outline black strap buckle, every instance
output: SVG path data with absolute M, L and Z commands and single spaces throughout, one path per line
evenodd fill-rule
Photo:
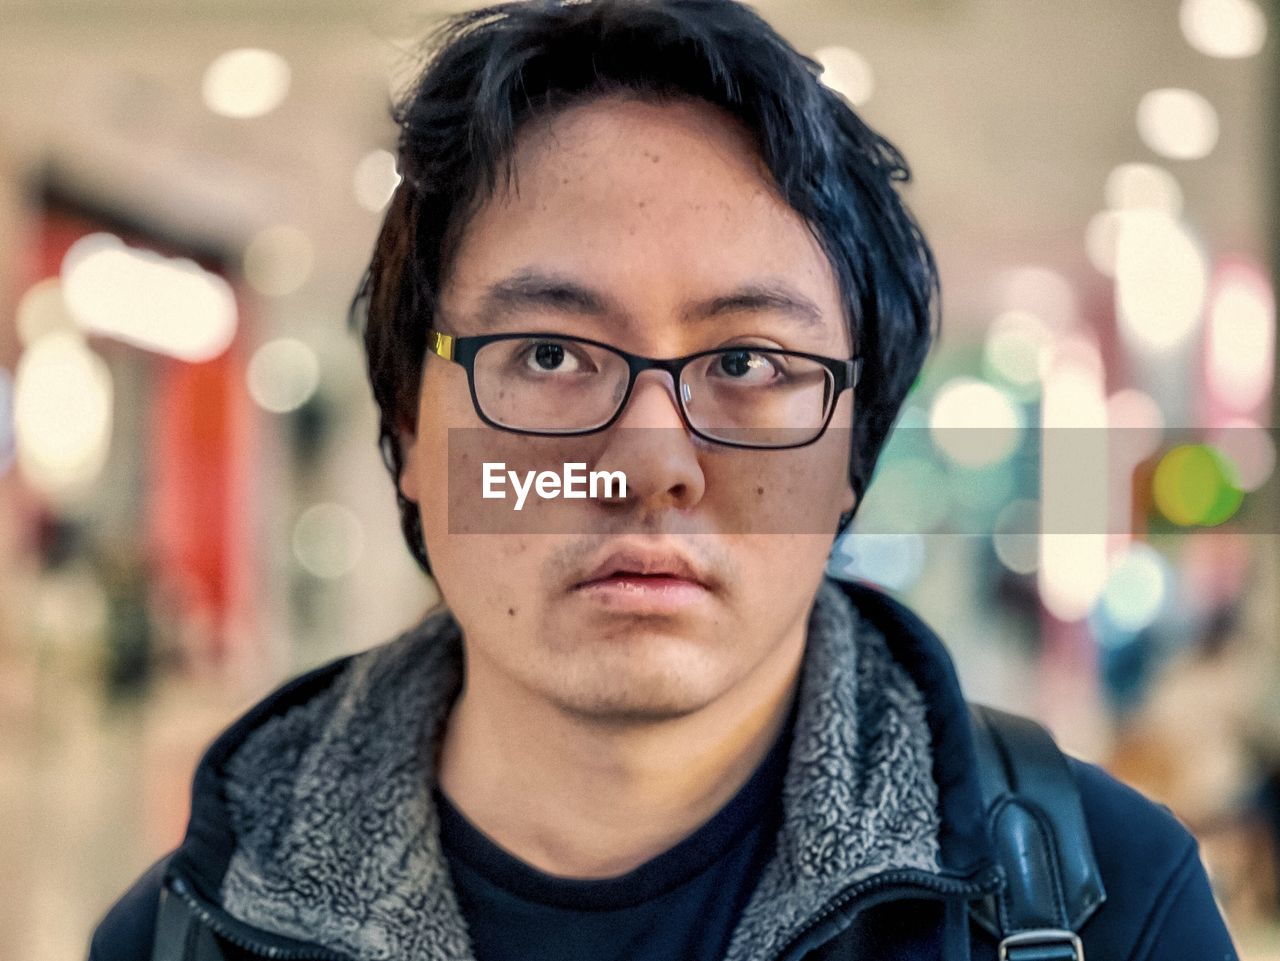
M 1084 961 L 1084 953 L 1081 939 L 1072 931 L 1046 928 L 1021 932 L 1004 938 L 999 945 L 999 961 Z

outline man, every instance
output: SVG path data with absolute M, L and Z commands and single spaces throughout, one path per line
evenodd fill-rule
M 439 584 L 444 603 L 399 639 L 289 683 L 219 738 L 198 769 L 187 839 L 124 897 L 95 933 L 92 958 L 585 959 L 996 958 L 998 938 L 971 917 L 971 906 L 1009 891 L 984 820 L 974 743 L 951 664 L 931 631 L 884 595 L 824 577 L 833 535 L 851 519 L 887 430 L 930 345 L 937 283 L 932 256 L 893 187 L 907 173 L 899 155 L 818 82 L 815 69 L 747 8 L 724 0 L 540 0 L 463 14 L 399 112 L 402 175 L 360 296 L 370 373 L 409 548 Z M 1079 932 L 1091 959 L 1234 958 L 1191 838 L 1171 817 L 1092 767 L 1071 762 L 1107 894 Z M 481 493 L 481 469 L 573 464 L 625 477 L 626 490 L 571 500 L 549 482 L 521 506 Z M 1028 958 L 1078 957 L 1042 944 Z

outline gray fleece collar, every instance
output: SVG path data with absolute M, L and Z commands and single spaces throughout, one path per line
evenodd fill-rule
M 237 842 L 221 890 L 223 905 L 236 918 L 276 934 L 303 939 L 366 961 L 474 961 L 438 836 L 438 818 L 430 794 L 437 751 L 450 707 L 462 684 L 461 631 L 443 610 L 391 642 L 357 656 L 327 690 L 255 730 L 227 763 L 226 795 Z M 896 867 L 938 871 L 938 802 L 923 698 L 875 631 L 836 584 L 824 578 L 810 620 L 795 727 L 783 789 L 783 820 L 775 851 L 735 929 L 725 961 L 761 961 L 776 954 L 833 896 L 852 883 Z

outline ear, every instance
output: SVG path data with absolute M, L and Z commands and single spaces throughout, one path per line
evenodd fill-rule
M 407 500 L 416 503 L 421 503 L 421 479 L 418 467 L 419 459 L 416 455 L 418 439 L 416 431 L 402 428 L 395 431 L 401 454 L 401 468 L 398 486 L 401 493 Z

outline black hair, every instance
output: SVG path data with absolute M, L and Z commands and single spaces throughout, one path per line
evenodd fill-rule
M 862 378 L 856 390 L 849 479 L 859 504 L 893 421 L 923 362 L 938 328 L 938 276 L 932 252 L 896 187 L 911 176 L 900 151 L 865 124 L 843 98 L 820 82 L 821 66 L 793 48 L 751 8 L 734 0 L 520 0 L 454 15 L 432 36 L 425 70 L 392 112 L 399 129 L 398 166 L 402 179 L 393 195 L 369 265 L 351 306 L 351 325 L 363 331 L 370 382 L 380 413 L 380 446 L 396 487 L 402 530 L 414 558 L 430 574 L 418 506 L 398 490 L 405 457 L 397 433 L 415 430 L 426 337 L 461 234 L 473 213 L 496 191 L 501 173 L 511 181 L 515 140 L 526 121 L 599 97 L 620 92 L 658 101 L 689 97 L 716 105 L 738 119 L 749 132 L 783 199 L 805 219 L 832 264 L 845 306 L 851 341 L 864 358 Z

